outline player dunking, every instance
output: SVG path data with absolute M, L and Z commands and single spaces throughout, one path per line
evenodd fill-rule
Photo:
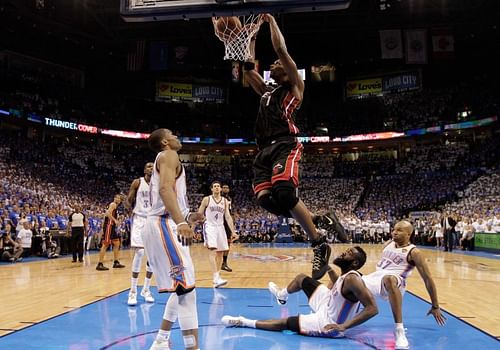
M 229 249 L 228 245 L 228 241 L 224 226 L 224 220 L 226 220 L 230 230 L 231 236 L 235 235 L 233 221 L 229 212 L 229 206 L 227 201 L 221 194 L 221 183 L 216 181 L 211 184 L 211 189 L 212 195 L 204 197 L 197 212 L 205 215 L 206 219 L 204 226 L 204 231 L 205 245 L 209 250 L 209 259 L 213 275 L 213 287 L 218 288 L 226 284 L 227 280 L 220 278 L 220 270 L 223 258 L 223 253 Z
M 427 315 L 432 314 L 439 325 L 444 325 L 446 319 L 441 313 L 439 305 L 436 286 L 431 276 L 424 258 L 419 250 L 414 245 L 410 243 L 410 237 L 413 231 L 413 227 L 409 221 L 400 221 L 395 226 L 392 234 L 393 238 L 385 247 L 375 272 L 363 276 L 363 280 L 373 295 L 389 301 L 391 306 L 395 323 L 395 349 L 408 349 L 409 345 L 402 322 L 402 297 L 406 288 L 406 279 L 416 266 L 424 282 L 432 302 L 432 306 Z
M 142 259 L 144 255 L 144 249 L 142 239 L 142 232 L 150 206 L 150 181 L 153 168 L 153 163 L 147 162 L 144 168 L 144 177 L 136 179 L 132 182 L 125 204 L 128 208 L 134 206 L 131 227 L 131 247 L 134 251 L 134 256 L 132 266 L 131 288 L 128 297 L 128 305 L 133 306 L 137 304 L 137 290 L 138 278 L 141 267 Z M 152 276 L 152 271 L 148 263 L 146 263 L 146 274 L 143 288 L 140 294 L 146 301 L 152 303 L 154 299 L 149 289 Z
M 102 244 L 99 255 L 99 260 L 96 269 L 100 271 L 108 270 L 110 269 L 103 265 L 104 256 L 109 245 L 112 244 L 113 248 L 114 261 L 113 268 L 124 268 L 124 265 L 120 264 L 119 260 L 119 251 L 121 242 L 119 234 L 116 231 L 116 227 L 118 226 L 117 209 L 121 203 L 122 199 L 120 195 L 115 195 L 114 200 L 108 207 L 105 216 L 103 227 L 103 236 L 101 242 Z
M 254 179 L 253 188 L 259 205 L 268 211 L 279 216 L 293 217 L 305 231 L 311 241 L 314 252 L 312 278 L 319 279 L 326 273 L 331 249 L 317 231 L 314 222 L 315 217 L 311 214 L 303 202 L 297 196 L 299 162 L 301 158 L 303 146 L 297 139 L 299 130 L 295 124 L 295 115 L 302 102 L 304 90 L 304 83 L 293 60 L 287 50 L 284 38 L 273 16 L 265 13 L 263 20 L 269 23 L 273 47 L 279 59 L 270 66 L 271 76 L 279 86 L 272 88 L 268 88 L 260 74 L 255 70 L 255 64 L 252 60 L 244 62 L 244 68 L 247 80 L 256 93 L 261 96 L 260 106 L 255 125 L 256 140 L 259 150 L 253 165 L 254 173 Z M 251 56 L 255 58 L 255 38 L 252 38 L 250 46 Z M 342 242 L 348 240 L 343 230 L 338 237 Z
M 199 350 L 198 329 L 194 268 L 189 249 L 194 235 L 190 223 L 200 223 L 204 216 L 197 213 L 190 213 L 188 206 L 185 171 L 180 162 L 178 152 L 182 147 L 177 137 L 168 129 L 158 129 L 151 133 L 148 142 L 151 149 L 158 153 L 154 163 L 150 186 L 151 206 L 142 235 L 144 247 L 151 267 L 155 275 L 159 291 L 172 293 L 167 302 L 160 328 L 150 350 L 170 349 L 170 334 L 173 323 L 178 319 L 183 338 L 185 349 Z

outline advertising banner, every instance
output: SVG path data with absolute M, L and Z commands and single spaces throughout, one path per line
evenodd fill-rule
M 193 88 L 193 98 L 205 100 L 220 101 L 224 101 L 224 97 L 225 93 L 224 88 L 215 86 L 206 86 L 194 85 Z
M 382 90 L 384 93 L 393 92 L 399 92 L 418 89 L 421 87 L 421 80 L 419 71 L 414 71 L 412 72 L 407 72 L 389 75 L 384 76 L 382 80 Z
M 162 98 L 180 98 L 191 99 L 193 96 L 193 88 L 192 84 L 179 83 L 163 82 L 157 82 L 157 97 Z
M 382 93 L 382 77 L 372 78 L 368 79 L 356 80 L 347 81 L 346 86 L 346 91 L 347 97 L 357 97 L 365 95 L 377 95 Z

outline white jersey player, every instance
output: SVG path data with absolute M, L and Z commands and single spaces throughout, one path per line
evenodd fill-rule
M 248 327 L 274 331 L 290 330 L 306 336 L 314 336 L 335 338 L 344 336 L 344 331 L 366 321 L 378 313 L 377 307 L 374 298 L 362 282 L 361 275 L 357 270 L 363 266 L 366 260 L 366 254 L 361 247 L 356 246 L 348 249 L 334 260 L 334 264 L 341 268 L 341 277 L 330 268 L 328 272 L 331 280 L 328 287 L 313 279 L 303 274 L 299 274 L 286 288 L 280 289 L 273 282 L 269 282 L 269 289 L 276 298 L 279 304 L 285 304 L 289 294 L 303 290 L 309 300 L 309 305 L 313 312 L 309 314 L 301 314 L 297 316 L 280 319 L 268 320 L 252 320 L 241 317 L 224 316 L 221 320 L 223 324 L 229 327 Z
M 395 349 L 408 349 L 409 345 L 402 322 L 402 298 L 406 288 L 406 280 L 412 270 L 416 267 L 423 279 L 433 305 L 427 314 L 432 314 L 439 325 L 444 325 L 445 321 L 445 317 L 441 314 L 439 306 L 436 288 L 424 259 L 419 249 L 410 243 L 410 237 L 413 231 L 413 226 L 407 221 L 400 221 L 395 225 L 392 235 L 393 240 L 387 243 L 383 251 L 382 256 L 377 265 L 376 271 L 362 277 L 367 287 L 373 295 L 389 301 L 391 306 L 395 323 Z
M 230 214 L 228 202 L 226 198 L 222 197 L 221 192 L 221 186 L 220 182 L 213 182 L 211 186 L 212 195 L 204 197 L 197 212 L 205 215 L 206 219 L 204 226 L 204 237 L 205 245 L 209 250 L 209 259 L 213 275 L 213 284 L 216 289 L 224 285 L 228 282 L 220 277 L 220 273 L 223 257 L 223 253 L 229 249 L 228 244 L 227 236 L 224 225 L 224 219 L 226 220 L 228 227 L 231 231 L 231 235 L 235 234 L 234 226 L 232 218 Z
M 133 181 L 129 190 L 126 203 L 128 207 L 134 206 L 131 223 L 131 234 L 130 243 L 131 247 L 134 251 L 134 256 L 132 264 L 132 269 L 131 286 L 128 297 L 128 306 L 135 306 L 137 303 L 137 290 L 138 278 L 144 254 L 144 248 L 142 240 L 142 233 L 148 213 L 151 207 L 150 198 L 150 182 L 153 169 L 153 163 L 149 162 L 144 166 L 144 176 Z M 146 274 L 143 288 L 140 294 L 144 298 L 146 302 L 153 303 L 154 299 L 149 289 L 152 276 L 152 271 L 148 263 L 146 263 Z
M 185 348 L 191 350 L 199 350 L 198 331 L 198 321 L 196 300 L 194 268 L 189 249 L 194 233 L 190 225 L 203 221 L 203 216 L 196 213 L 190 213 L 186 193 L 186 176 L 177 153 L 182 147 L 178 139 L 169 129 L 159 129 L 152 132 L 148 140 L 149 145 L 152 150 L 158 152 L 154 165 L 150 185 L 150 194 L 151 206 L 142 235 L 145 250 L 151 267 L 156 277 L 156 281 L 160 292 L 172 292 L 167 302 L 160 327 L 155 340 L 150 350 L 168 349 L 172 325 L 178 319 L 184 343 Z

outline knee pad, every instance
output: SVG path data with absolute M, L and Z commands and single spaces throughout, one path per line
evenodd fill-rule
M 163 319 L 169 321 L 173 323 L 177 320 L 178 312 L 178 297 L 176 294 L 172 293 L 169 298 L 166 305 L 164 312 Z
M 271 194 L 272 193 L 267 193 L 263 195 L 262 195 L 257 198 L 257 201 L 259 205 L 260 206 L 269 212 L 273 214 L 278 216 L 285 215 L 282 210 L 280 210 L 279 206 L 274 199 Z
M 278 205 L 283 210 L 288 212 L 294 208 L 297 204 L 299 200 L 296 194 L 296 189 L 292 183 L 287 181 L 281 181 L 274 185 L 273 186 L 272 196 Z
M 134 272 L 139 273 L 141 268 L 142 259 L 144 255 L 144 248 L 140 248 L 142 249 L 137 249 L 135 252 L 132 264 L 132 272 Z
M 196 291 L 194 290 L 188 293 L 178 296 L 178 319 L 181 330 L 189 330 L 198 328 L 198 318 L 196 302 Z

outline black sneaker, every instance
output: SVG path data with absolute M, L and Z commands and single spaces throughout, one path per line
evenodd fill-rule
M 328 263 L 330 258 L 331 252 L 331 248 L 326 242 L 320 245 L 313 248 L 313 252 L 314 254 L 312 262 L 312 273 L 311 275 L 313 279 L 318 280 L 322 278 L 326 273 L 329 269 Z
M 332 233 L 336 239 L 343 243 L 348 243 L 349 241 L 348 236 L 345 230 L 340 221 L 334 212 L 324 215 L 315 217 L 313 220 L 314 223 L 318 228 L 326 230 L 328 233 Z
M 228 272 L 232 272 L 233 271 L 227 264 L 223 264 L 221 267 L 221 269 Z
M 113 266 L 113 268 L 123 268 L 126 266 L 121 264 L 119 264 L 121 263 L 117 260 L 115 260 Z
M 96 266 L 96 270 L 101 271 L 105 271 L 110 269 L 106 267 L 102 264 L 104 263 L 98 263 L 97 268 Z

